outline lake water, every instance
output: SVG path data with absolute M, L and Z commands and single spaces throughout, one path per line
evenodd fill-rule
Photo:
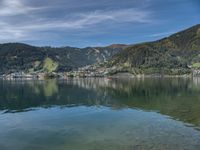
M 0 150 L 200 150 L 200 78 L 187 79 L 181 78 L 167 78 L 163 79 L 159 78 L 147 78 L 145 79 L 118 80 L 98 79 L 81 79 L 36 81 L 6 81 L 0 80 Z

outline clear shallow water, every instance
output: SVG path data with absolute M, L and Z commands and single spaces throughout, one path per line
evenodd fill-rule
M 96 79 L 77 79 L 65 81 L 58 81 L 54 80 L 44 81 L 0 81 L 0 149 L 5 150 L 56 150 L 80 150 L 103 150 L 138 150 L 144 149 L 151 150 L 169 150 L 174 149 L 179 150 L 199 150 L 200 146 L 200 78 L 188 79 L 179 78 L 171 79 L 147 78 L 149 79 L 118 80 Z

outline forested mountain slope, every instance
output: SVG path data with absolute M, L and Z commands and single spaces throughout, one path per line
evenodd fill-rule
M 104 47 L 89 47 L 85 48 L 63 47 L 58 48 L 46 47 L 39 47 L 31 46 L 26 44 L 18 43 L 7 43 L 5 44 L 0 44 L 0 74 L 7 73 L 15 72 L 19 71 L 32 72 L 42 71 L 47 72 L 58 71 L 56 72 L 69 71 L 81 67 L 92 64 L 105 61 L 106 60 L 126 47 L 125 45 L 112 46 Z
M 200 25 L 196 25 L 188 29 L 163 39 L 154 42 L 150 42 L 139 44 L 134 45 L 127 48 L 117 54 L 107 63 L 107 67 L 111 67 L 115 66 L 116 68 L 120 68 L 121 71 L 128 71 L 135 74 L 139 74 L 143 73 L 145 74 L 160 73 L 173 74 L 173 70 L 175 74 L 178 71 L 180 71 L 180 74 L 185 73 L 191 68 L 196 68 L 200 67 Z

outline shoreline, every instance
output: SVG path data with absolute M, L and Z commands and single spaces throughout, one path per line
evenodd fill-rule
M 73 76 L 75 77 L 65 75 L 61 76 L 58 75 L 59 73 L 55 76 L 47 77 L 41 76 L 43 77 L 41 77 L 37 75 L 31 76 L 30 75 L 28 76 L 24 75 L 26 76 L 15 77 L 11 76 L 0 75 L 0 79 L 7 80 L 41 80 L 58 79 L 64 80 L 73 79 L 90 79 L 100 78 L 115 79 L 128 79 L 145 78 L 189 78 L 200 77 L 200 75 L 185 74 L 181 75 L 172 75 L 154 74 L 148 75 L 142 74 L 134 75 L 129 73 L 124 75 L 120 73 L 120 75 L 118 74 L 113 75 L 109 76 L 110 75 L 102 76 Z

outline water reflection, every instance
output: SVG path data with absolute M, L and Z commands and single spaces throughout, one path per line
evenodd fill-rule
M 191 79 L 187 78 L 167 78 L 163 79 L 159 78 L 139 78 L 141 79 L 121 80 L 97 79 L 75 79 L 67 80 L 29 81 L 0 81 L 0 109 L 4 112 L 15 112 L 26 111 L 39 108 L 37 107 L 49 107 L 58 106 L 62 107 L 85 106 L 104 106 L 111 107 L 112 109 L 135 108 L 147 111 L 154 111 L 191 124 L 200 127 L 200 78 L 195 78 Z

